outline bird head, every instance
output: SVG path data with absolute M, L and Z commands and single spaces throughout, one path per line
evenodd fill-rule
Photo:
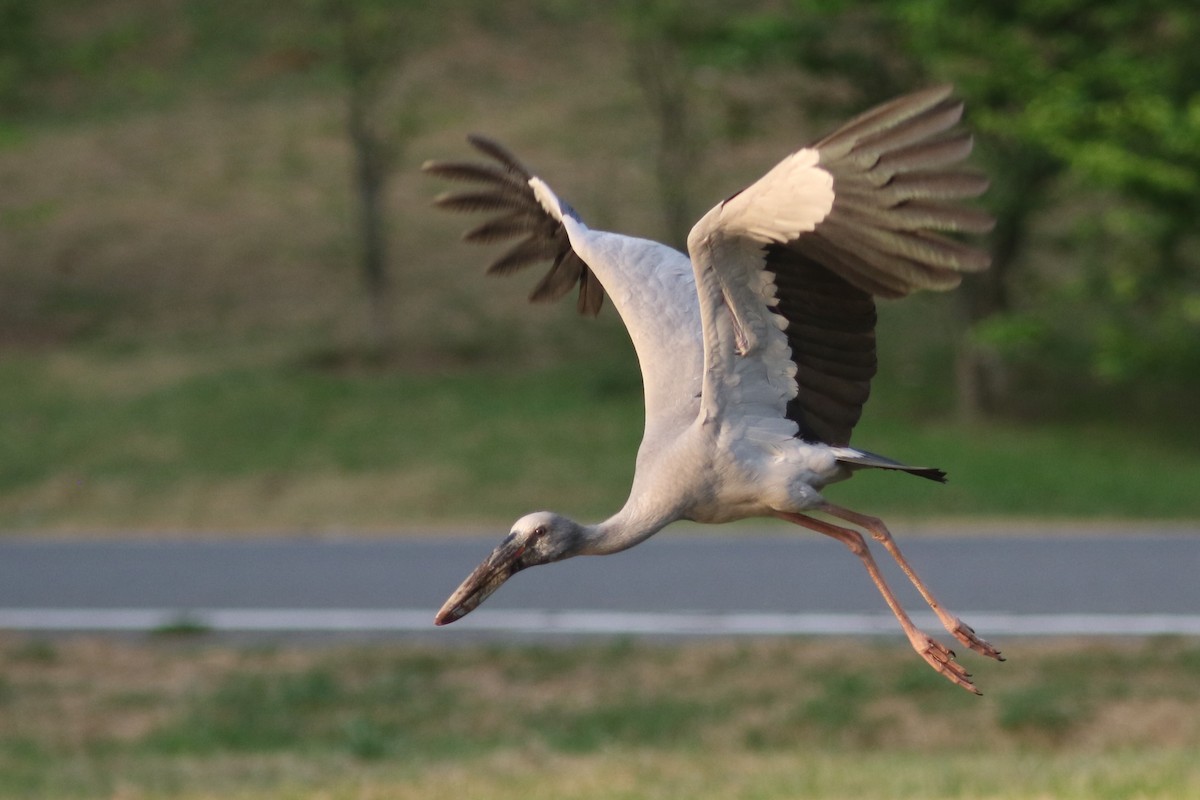
M 535 512 L 519 519 L 510 532 L 493 551 L 489 557 L 475 569 L 449 598 L 435 617 L 435 624 L 444 625 L 459 619 L 477 607 L 511 576 L 528 567 L 557 561 L 579 553 L 584 541 L 582 526 L 567 518 L 550 512 Z

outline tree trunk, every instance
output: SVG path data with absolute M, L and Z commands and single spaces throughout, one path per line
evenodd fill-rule
M 353 152 L 353 184 L 357 202 L 360 272 L 369 307 L 367 325 L 367 349 L 377 356 L 387 349 L 391 338 L 389 304 L 390 287 L 383 208 L 384 192 L 394 161 L 393 147 L 385 137 L 378 120 L 385 77 L 399 59 L 400 51 L 397 43 L 400 32 L 392 19 L 381 20 L 369 14 L 369 9 L 346 0 L 330 0 L 326 13 L 340 28 L 341 63 L 347 90 L 347 133 Z
M 689 74 L 672 44 L 655 35 L 636 38 L 632 45 L 633 69 L 656 124 L 659 139 L 656 154 L 655 171 L 667 240 L 674 246 L 683 248 L 694 221 L 692 202 L 693 177 L 696 167 L 698 146 L 688 115 Z
M 370 306 L 369 337 L 370 348 L 377 353 L 386 349 L 390 335 L 390 322 L 388 312 L 388 291 L 390 287 L 386 267 L 386 240 L 384 234 L 382 199 L 388 175 L 384 144 L 372 129 L 368 118 L 370 101 L 360 87 L 351 87 L 348 114 L 348 130 L 355 157 L 355 180 L 358 203 L 362 275 Z
M 1058 163 L 1040 154 L 1002 152 L 999 160 L 1005 167 L 997 182 L 996 225 L 991 239 L 992 261 L 990 269 L 965 281 L 959 296 L 966 329 L 955 357 L 956 408 L 959 419 L 968 423 L 976 422 L 1003 407 L 1008 383 L 1003 360 L 989 345 L 974 338 L 975 329 L 990 317 L 1012 311 L 1012 300 L 1009 288 L 1012 273 L 1027 239 L 1031 220 L 1042 205 L 1041 199 L 1046 187 L 1059 171 Z

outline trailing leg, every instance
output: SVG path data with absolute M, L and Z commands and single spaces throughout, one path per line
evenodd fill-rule
M 999 650 L 986 641 L 976 635 L 973 629 L 956 616 L 943 609 L 932 593 L 903 556 L 891 533 L 880 519 L 825 502 L 817 510 L 860 526 L 869 532 L 875 540 L 881 542 L 948 631 L 964 644 L 977 652 L 1000 661 L 1004 660 Z
M 969 691 L 981 694 L 970 679 L 970 674 L 954 660 L 955 653 L 919 629 L 904 610 L 883 577 L 860 532 L 796 513 L 777 512 L 778 517 L 839 540 L 860 559 L 878 590 L 900 624 L 913 647 L 935 670 L 954 683 Z

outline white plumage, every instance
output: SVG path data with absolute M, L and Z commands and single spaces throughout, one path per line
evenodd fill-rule
M 607 292 L 629 331 L 641 365 L 647 418 L 629 498 L 621 510 L 597 525 L 581 525 L 549 511 L 527 515 L 447 601 L 436 617 L 437 624 L 452 622 L 476 607 L 506 579 L 523 568 L 581 554 L 608 554 L 631 547 L 678 519 L 717 523 L 757 516 L 783 518 L 840 540 L 859 556 L 918 653 L 942 674 L 966 689 L 977 691 L 951 651 L 915 627 L 883 579 L 859 531 L 807 515 L 819 511 L 864 529 L 885 546 L 952 634 L 970 648 L 999 660 L 999 652 L 939 605 L 905 560 L 881 521 L 825 501 L 820 489 L 865 467 L 897 470 L 943 481 L 941 470 L 904 465 L 849 445 L 875 370 L 874 296 L 900 297 L 916 289 L 952 289 L 963 272 L 986 268 L 987 255 L 938 231 L 984 232 L 991 226 L 988 216 L 956 201 L 983 193 L 986 179 L 952 167 L 971 151 L 970 137 L 954 129 L 963 109 L 945 87 L 905 96 L 865 113 L 813 145 L 790 154 L 754 184 L 712 208 L 690 232 L 687 255 L 659 243 L 592 229 L 542 181 L 497 143 L 475 136 L 469 141 L 495 162 L 429 162 L 424 169 L 443 178 L 473 182 L 484 188 L 441 195 L 436 204 L 454 210 L 500 212 L 466 234 L 467 241 L 521 240 L 488 269 L 501 275 L 549 259 L 552 268 L 534 290 L 532 300 L 556 299 L 578 284 L 580 313 L 596 314 Z

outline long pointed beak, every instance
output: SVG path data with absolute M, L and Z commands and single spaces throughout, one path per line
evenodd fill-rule
M 511 536 L 498 545 L 490 556 L 473 571 L 444 604 L 435 617 L 435 624 L 439 626 L 454 622 L 473 610 L 498 589 L 501 584 L 525 566 L 519 561 L 525 550 L 525 545 L 517 541 Z

